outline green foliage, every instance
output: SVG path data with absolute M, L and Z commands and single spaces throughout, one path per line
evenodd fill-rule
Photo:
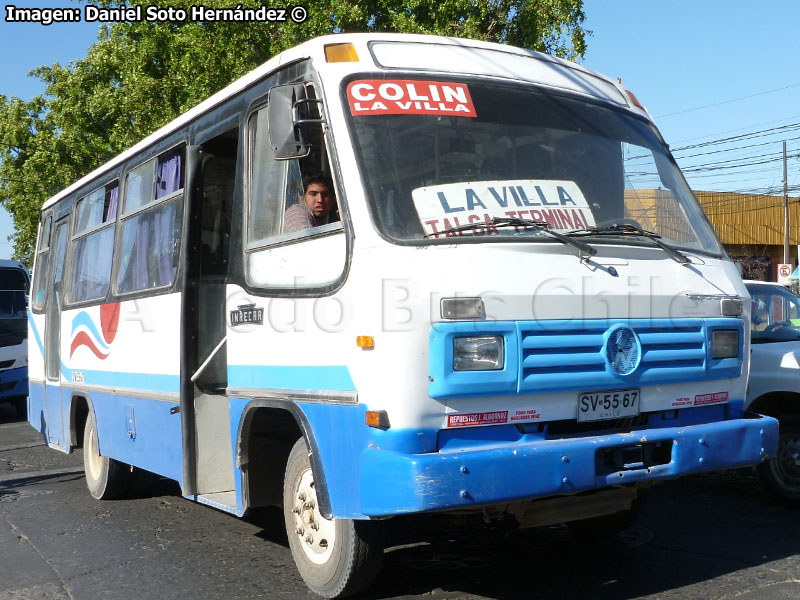
M 435 34 L 507 43 L 574 59 L 585 53 L 583 0 L 319 0 L 307 5 L 309 18 L 302 24 L 207 22 L 118 23 L 101 27 L 97 42 L 89 48 L 87 56 L 66 66 L 58 64 L 40 67 L 32 73 L 47 83 L 45 95 L 28 102 L 0 95 L 0 202 L 14 216 L 14 257 L 31 265 L 40 206 L 47 198 L 279 52 L 311 38 L 333 32 L 392 31 Z M 206 0 L 204 6 L 257 8 L 264 4 L 259 0 L 236 2 Z M 193 0 L 171 0 L 168 5 L 187 10 L 197 2 Z M 120 3 L 107 0 L 92 4 L 115 8 Z

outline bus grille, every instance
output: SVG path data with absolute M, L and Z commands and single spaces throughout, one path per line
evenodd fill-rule
M 538 322 L 519 323 L 521 351 L 521 376 L 519 384 L 519 392 L 534 392 L 585 389 L 610 389 L 621 386 L 658 384 L 708 379 L 711 374 L 707 365 L 706 330 L 704 319 L 682 319 L 664 323 L 650 320 L 561 322 Z M 623 323 L 634 330 L 641 343 L 641 361 L 633 373 L 623 376 L 609 368 L 605 348 L 607 333 L 616 323 Z

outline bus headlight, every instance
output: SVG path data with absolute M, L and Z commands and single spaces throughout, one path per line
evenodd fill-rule
M 739 350 L 739 334 L 738 330 L 731 330 L 719 329 L 712 331 L 711 349 L 712 351 L 712 359 L 734 358 L 738 356 Z
M 453 338 L 453 370 L 458 371 L 502 370 L 504 366 L 504 336 L 465 336 Z

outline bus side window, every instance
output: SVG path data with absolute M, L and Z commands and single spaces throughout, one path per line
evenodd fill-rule
M 321 129 L 308 135 L 312 141 L 309 156 L 298 159 L 275 160 L 269 141 L 268 110 L 264 107 L 249 118 L 249 190 L 247 223 L 248 279 L 251 284 L 261 287 L 312 287 L 331 283 L 343 274 L 346 255 L 346 247 L 333 184 L 330 178 L 326 151 Z M 329 198 L 321 211 L 308 205 L 305 199 L 309 190 Z
M 178 264 L 182 221 L 184 148 L 180 146 L 146 162 L 130 171 L 127 176 L 121 222 L 122 229 L 119 268 L 116 280 L 117 293 L 124 293 L 171 286 L 175 279 Z
M 48 216 L 41 227 L 39 234 L 39 240 L 35 262 L 33 294 L 32 304 L 34 309 L 41 311 L 43 308 L 46 295 L 48 274 L 50 242 L 52 223 L 52 216 Z
M 76 207 L 75 231 L 73 237 L 73 270 L 67 298 L 69 302 L 77 302 L 104 299 L 107 295 L 110 283 L 114 240 L 115 223 L 119 198 L 119 185 L 117 181 L 100 188 L 79 200 Z

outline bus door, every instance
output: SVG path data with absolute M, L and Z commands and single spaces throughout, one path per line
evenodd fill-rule
M 46 405 L 48 442 L 55 445 L 62 445 L 63 431 L 60 376 L 61 372 L 60 334 L 61 326 L 61 313 L 63 298 L 63 275 L 67 244 L 69 217 L 65 217 L 56 223 L 55 236 L 55 253 L 52 263 L 51 275 L 48 290 L 45 313 L 45 326 L 46 338 L 45 342 L 46 384 Z
M 192 397 L 194 440 L 194 460 L 195 494 L 232 509 L 236 506 L 229 405 L 226 393 L 227 383 L 226 318 L 225 314 L 230 232 L 238 147 L 238 127 L 205 142 L 199 147 L 190 147 L 187 161 L 198 185 L 190 185 L 188 242 L 195 251 L 187 253 L 187 280 L 185 289 L 183 347 L 188 362 L 186 372 L 191 374 L 191 386 L 182 386 L 182 390 Z

